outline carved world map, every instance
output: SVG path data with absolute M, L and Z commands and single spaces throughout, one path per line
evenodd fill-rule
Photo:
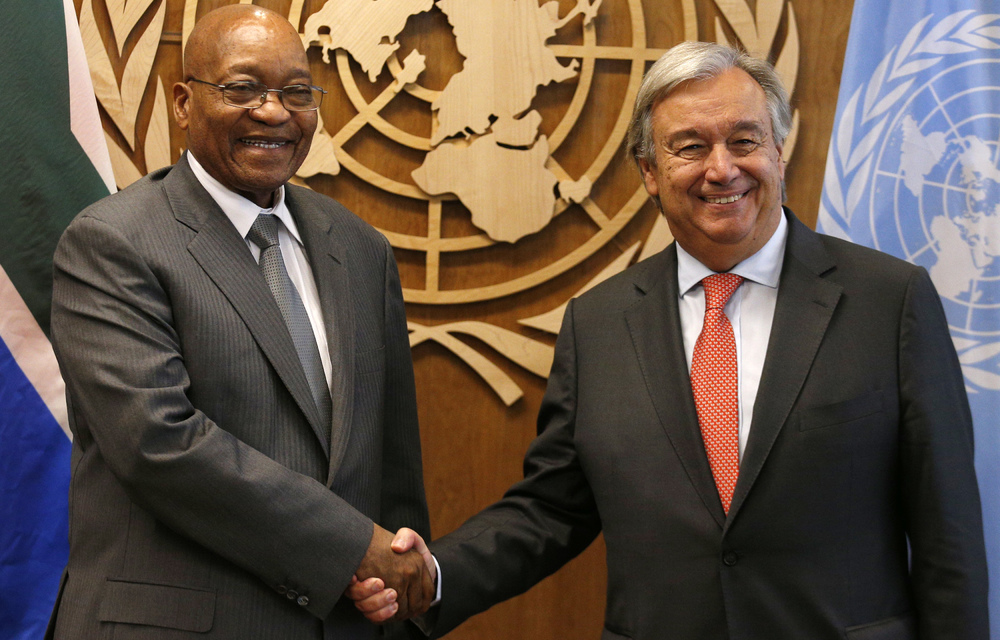
M 554 216 L 557 186 L 562 197 L 577 201 L 586 195 L 590 185 L 560 181 L 545 165 L 549 155 L 548 139 L 538 133 L 542 118 L 531 106 L 538 87 L 575 77 L 579 62 L 562 65 L 545 43 L 564 25 L 581 14 L 586 23 L 594 19 L 601 1 L 578 0 L 574 9 L 560 19 L 557 1 L 538 5 L 537 0 L 517 0 L 501 3 L 490 0 L 439 0 L 436 5 L 447 17 L 464 63 L 462 70 L 452 76 L 432 107 L 438 123 L 431 137 L 432 149 L 412 175 L 417 185 L 429 195 L 455 194 L 471 212 L 472 223 L 495 241 L 514 242 L 545 227 Z M 400 46 L 398 39 L 409 17 L 432 9 L 433 0 L 398 0 L 375 2 L 368 0 L 330 0 L 307 20 L 302 38 L 307 46 L 322 46 L 325 63 L 331 49 L 345 49 L 373 82 Z M 414 50 L 404 61 L 399 81 L 413 82 L 424 68 L 424 57 Z M 509 167 L 508 174 L 521 177 L 515 187 L 488 174 L 490 167 Z

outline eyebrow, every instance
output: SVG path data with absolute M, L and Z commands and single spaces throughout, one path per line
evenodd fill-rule
M 237 64 L 227 69 L 227 74 L 233 75 L 236 74 L 244 74 L 255 78 L 259 78 L 260 67 L 253 64 Z M 309 68 L 295 68 L 290 69 L 286 77 L 305 78 L 311 83 L 313 79 Z
M 767 136 L 767 128 L 762 125 L 762 123 L 756 120 L 739 120 L 733 124 L 730 132 L 751 131 Z M 664 142 L 669 145 L 675 143 L 679 140 L 694 138 L 704 138 L 702 132 L 694 128 L 691 128 L 675 132 L 664 138 Z

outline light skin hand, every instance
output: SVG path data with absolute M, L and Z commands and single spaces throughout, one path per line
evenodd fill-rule
M 344 594 L 355 601 L 355 605 L 370 622 L 381 623 L 393 619 L 399 620 L 423 613 L 426 609 L 415 611 L 411 605 L 409 615 L 398 614 L 400 608 L 395 589 L 387 587 L 381 579 L 373 577 L 363 581 L 355 577 Z M 428 606 L 434 595 L 433 586 L 436 582 L 436 566 L 424 540 L 413 529 L 401 528 L 391 542 L 390 548 L 394 553 L 402 555 L 418 554 L 423 561 L 426 574 L 430 577 L 432 590 L 426 601 Z
M 396 599 L 397 595 L 394 589 L 385 588 L 382 580 L 373 577 L 360 582 L 354 575 L 345 593 L 347 597 L 355 601 L 355 606 L 369 621 L 378 624 L 391 620 L 398 610 Z
M 394 538 L 391 533 L 374 524 L 373 535 L 368 549 L 351 583 L 345 592 L 346 596 L 356 601 L 357 608 L 371 621 L 403 620 L 426 612 L 434 597 L 435 572 L 432 558 L 428 569 L 427 560 L 431 557 L 420 536 L 408 529 L 402 529 L 399 533 L 410 532 L 415 540 L 407 534 L 398 542 L 399 534 Z M 418 541 L 420 546 L 413 548 Z

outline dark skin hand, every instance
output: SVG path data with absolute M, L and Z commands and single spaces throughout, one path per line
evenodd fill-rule
M 356 573 L 357 579 L 369 585 L 377 584 L 367 580 L 374 577 L 382 582 L 386 589 L 392 589 L 395 593 L 398 607 L 392 620 L 404 620 L 426 612 L 434 598 L 434 582 L 422 556 L 417 551 L 412 549 L 400 554 L 392 550 L 391 545 L 395 535 L 375 524 L 372 538 L 367 551 Z

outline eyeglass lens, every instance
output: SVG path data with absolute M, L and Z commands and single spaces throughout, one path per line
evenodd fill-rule
M 310 110 L 318 108 L 322 100 L 322 92 L 307 85 L 291 85 L 278 90 L 273 90 L 260 83 L 231 83 L 224 86 L 223 91 L 224 100 L 230 105 L 245 108 L 257 108 L 264 104 L 267 92 L 278 92 L 285 108 L 291 110 Z

